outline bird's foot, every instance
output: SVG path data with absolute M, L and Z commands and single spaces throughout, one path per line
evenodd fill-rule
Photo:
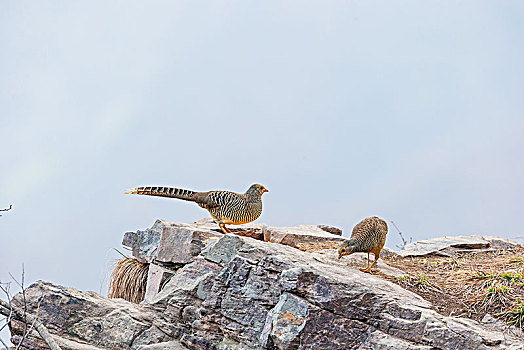
M 368 273 L 372 274 L 371 273 L 371 269 L 369 268 L 365 268 L 367 269 L 363 268 L 359 268 L 360 271 Z
M 225 234 L 227 235 L 228 233 L 232 233 L 231 232 L 229 229 L 222 225 L 219 226 L 220 228 L 224 233 Z

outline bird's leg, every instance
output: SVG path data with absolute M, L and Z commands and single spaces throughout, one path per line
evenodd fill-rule
M 220 229 L 226 234 L 228 233 L 232 233 L 231 232 L 230 230 L 226 228 L 224 224 L 219 224 Z
M 371 270 L 372 268 L 378 260 L 379 258 L 379 254 L 375 254 L 375 258 L 371 265 L 372 266 L 370 266 L 366 269 L 361 269 L 361 271 L 371 273 Z
M 367 267 L 364 269 L 359 269 L 364 272 L 369 272 L 370 267 L 369 266 L 369 251 L 367 254 Z

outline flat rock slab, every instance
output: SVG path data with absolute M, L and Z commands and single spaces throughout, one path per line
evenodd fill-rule
M 340 242 L 347 239 L 337 234 L 330 233 L 317 225 L 297 225 L 299 226 L 285 227 L 265 227 L 263 231 L 264 237 L 264 241 L 273 243 L 277 243 L 294 247 L 300 249 L 300 244 L 323 242 Z
M 509 249 L 518 246 L 519 244 L 510 240 L 493 236 L 472 235 L 470 236 L 447 236 L 414 242 L 405 246 L 403 250 L 396 252 L 399 256 L 405 257 L 414 256 L 423 256 L 431 254 L 445 256 L 452 256 L 460 252 L 491 249 Z

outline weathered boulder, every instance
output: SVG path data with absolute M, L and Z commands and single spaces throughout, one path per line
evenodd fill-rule
M 134 257 L 144 262 L 170 265 L 183 264 L 189 263 L 195 256 L 199 255 L 201 251 L 210 239 L 223 237 L 223 235 L 215 224 L 213 227 L 210 223 L 200 223 L 186 224 L 169 222 L 164 220 L 157 220 L 151 228 L 143 231 L 139 230 L 135 232 L 126 232 L 122 244 L 132 250 Z
M 178 247 L 191 250 L 187 263 L 181 263 L 176 254 L 170 256 L 182 265 L 158 293 L 151 293 L 150 300 L 137 305 L 116 299 L 109 299 L 92 292 L 81 292 L 43 282 L 34 283 L 27 291 L 28 311 L 36 314 L 65 348 L 76 349 L 302 349 L 491 349 L 524 348 L 524 342 L 510 337 L 499 328 L 467 319 L 442 316 L 434 311 L 430 303 L 397 285 L 369 274 L 363 273 L 334 258 L 334 250 L 315 253 L 304 252 L 289 246 L 233 235 L 218 234 L 219 239 L 211 239 L 205 234 L 200 234 L 204 229 L 196 224 L 193 233 L 186 224 L 179 226 L 157 222 L 155 230 L 151 229 L 152 239 L 145 234 L 126 237 L 134 249 L 142 258 L 149 255 L 151 263 L 158 261 L 158 252 L 154 253 L 153 242 L 161 243 L 163 234 L 186 234 L 189 243 Z M 40 348 L 43 344 L 34 334 L 24 342 L 27 348 Z M 20 323 L 11 323 L 15 343 L 20 333 Z M 22 299 L 19 294 L 14 301 L 20 305 Z M 143 247 L 137 242 L 148 242 Z M 176 263 L 166 260 L 167 265 Z
M 414 242 L 406 245 L 403 250 L 396 252 L 399 255 L 403 257 L 414 256 L 422 256 L 431 254 L 445 256 L 453 256 L 460 252 L 464 252 L 482 249 L 506 249 L 513 248 L 519 245 L 519 244 L 510 240 L 498 237 L 479 235 L 472 235 L 470 236 L 447 236 Z
M 205 218 L 192 223 L 175 223 L 162 220 L 157 220 L 152 227 L 148 229 L 125 233 L 122 244 L 132 250 L 134 257 L 143 262 L 151 263 L 149 271 L 145 297 L 145 301 L 150 301 L 160 290 L 167 278 L 181 266 L 194 260 L 208 244 L 224 236 L 216 223 L 210 218 Z M 345 239 L 341 237 L 342 230 L 328 225 L 301 225 L 294 227 L 269 227 L 264 224 L 251 223 L 242 225 L 230 225 L 230 230 L 236 235 L 288 245 L 304 250 L 315 250 L 334 247 L 332 243 L 337 243 Z
M 66 349 L 135 349 L 144 344 L 162 342 L 176 337 L 176 328 L 158 318 L 157 313 L 147 305 L 141 306 L 119 299 L 109 299 L 93 292 L 83 292 L 42 281 L 38 281 L 26 289 L 26 296 L 28 311 L 33 314 L 37 314 L 42 323 L 47 327 L 59 345 Z M 23 342 L 25 347 L 31 349 L 41 349 L 46 348 L 45 343 L 34 333 Z M 10 322 L 11 330 L 14 334 L 11 340 L 14 344 L 18 344 L 24 329 L 22 322 Z M 19 294 L 14 300 L 15 304 L 23 306 L 23 297 Z

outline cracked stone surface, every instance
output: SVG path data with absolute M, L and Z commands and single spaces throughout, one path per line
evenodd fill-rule
M 176 232 L 186 232 L 186 242 L 200 239 L 198 254 L 191 249 L 193 243 L 181 245 L 179 249 L 190 249 L 190 257 L 158 294 L 152 294 L 150 300 L 137 305 L 118 299 L 109 299 L 92 292 L 83 292 L 41 281 L 30 286 L 27 290 L 29 312 L 35 313 L 40 301 L 39 316 L 62 347 L 70 349 L 341 349 L 523 349 L 524 342 L 503 332 L 503 327 L 487 319 L 483 324 L 469 319 L 442 316 L 431 309 L 429 302 L 397 285 L 357 270 L 348 262 L 333 259 L 334 250 L 309 253 L 288 246 L 230 234 L 205 242 L 207 236 L 196 234 L 203 229 L 196 224 L 178 224 Z M 158 249 L 154 249 L 152 242 L 162 242 L 162 234 L 168 226 L 165 222 L 156 223 L 156 231 L 152 228 L 149 233 L 126 237 L 138 255 L 158 260 Z M 24 342 L 25 348 L 40 350 L 44 345 L 36 333 Z M 11 322 L 15 343 L 22 329 L 20 323 Z M 14 302 L 20 303 L 22 297 L 18 294 Z M 364 260 L 355 255 L 358 265 Z M 144 248 L 138 245 L 138 239 L 143 242 Z M 194 232 L 187 228 L 195 225 Z M 176 255 L 170 255 L 178 262 Z

